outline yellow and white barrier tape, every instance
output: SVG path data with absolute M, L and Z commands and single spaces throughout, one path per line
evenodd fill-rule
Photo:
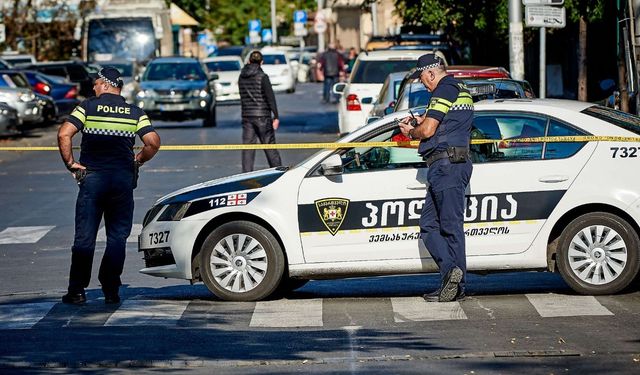
M 270 144 L 228 144 L 206 145 L 162 145 L 160 151 L 214 151 L 247 150 L 286 149 L 329 149 L 352 148 L 389 147 L 417 147 L 420 141 L 408 141 L 390 142 L 360 142 L 338 143 L 334 142 L 318 143 L 292 143 Z M 640 143 L 640 137 L 604 136 L 556 136 L 554 137 L 535 137 L 511 139 L 472 139 L 470 144 L 511 143 L 539 143 L 543 142 L 554 143 L 577 142 L 592 142 L 596 141 L 611 142 L 636 142 Z M 0 146 L 0 151 L 58 151 L 58 146 Z M 79 147 L 74 147 L 74 149 L 79 149 Z

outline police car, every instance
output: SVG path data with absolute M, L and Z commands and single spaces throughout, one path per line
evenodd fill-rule
M 373 146 L 320 151 L 294 167 L 270 169 L 213 180 L 179 190 L 159 199 L 146 215 L 138 244 L 146 263 L 145 274 L 203 282 L 219 298 L 239 301 L 264 299 L 277 290 L 297 288 L 309 279 L 434 272 L 438 270 L 420 239 L 418 223 L 425 195 L 427 168 L 409 143 L 401 143 L 402 147 L 390 147 L 372 142 L 402 140 L 394 120 L 408 115 L 400 111 L 354 131 L 337 142 L 368 142 Z M 598 295 L 620 292 L 638 276 L 640 241 L 640 178 L 636 172 L 640 154 L 639 144 L 614 140 L 618 137 L 639 137 L 640 118 L 588 103 L 561 100 L 520 99 L 477 102 L 472 139 L 494 140 L 470 146 L 475 169 L 467 192 L 465 223 L 468 271 L 547 270 L 558 272 L 577 293 Z M 540 136 L 610 136 L 604 140 L 585 142 L 509 142 L 509 139 Z

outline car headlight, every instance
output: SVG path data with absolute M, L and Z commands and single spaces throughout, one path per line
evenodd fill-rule
M 3 110 L 0 110 L 0 114 L 3 115 L 8 115 L 9 111 L 5 109 L 1 109 Z
M 290 74 L 289 69 L 285 69 L 283 70 L 281 75 L 285 76 Z
M 195 89 L 190 92 L 190 96 L 192 97 L 196 97 L 205 98 L 210 94 L 204 89 Z
M 153 95 L 153 91 L 151 90 L 141 90 L 136 94 L 136 98 L 141 99 L 147 98 Z
M 22 93 L 24 94 L 20 94 L 19 99 L 24 102 L 28 102 L 32 101 L 36 98 L 34 93 Z
M 178 221 L 182 219 L 186 213 L 191 203 L 187 202 L 185 203 L 177 203 L 169 204 L 162 213 L 156 221 Z

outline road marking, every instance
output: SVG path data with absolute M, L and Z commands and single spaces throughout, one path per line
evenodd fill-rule
M 181 317 L 188 305 L 190 301 L 170 301 L 148 300 L 125 300 L 120 307 L 109 318 L 104 325 L 107 326 L 147 326 L 151 325 L 158 326 L 174 326 Z
M 610 315 L 615 315 L 601 304 L 592 296 L 573 296 L 553 294 L 526 294 L 527 298 L 537 311 L 541 317 L 556 317 L 579 316 Z
M 56 226 L 27 226 L 25 227 L 10 227 L 1 232 L 0 233 L 0 244 L 32 244 L 37 242 Z
M 131 243 L 137 243 L 138 241 L 138 236 L 139 236 L 141 232 L 143 227 L 142 224 L 133 224 L 131 232 L 126 242 Z M 107 240 L 105 227 L 103 225 L 98 232 L 96 241 L 99 242 L 106 242 Z
M 250 323 L 250 327 L 323 327 L 322 310 L 322 299 L 288 300 L 283 298 L 282 300 L 257 302 Z
M 41 302 L 39 303 L 11 304 L 7 305 L 0 305 L 0 330 L 13 329 L 29 329 L 45 317 L 57 302 Z
M 430 303 L 419 297 L 399 297 L 397 298 L 391 298 L 391 301 L 394 314 L 394 320 L 399 323 L 403 322 L 426 321 L 455 320 L 463 320 L 468 319 L 459 302 Z

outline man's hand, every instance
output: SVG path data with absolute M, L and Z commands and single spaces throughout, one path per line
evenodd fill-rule
M 86 167 L 79 163 L 75 161 L 74 161 L 69 165 L 67 166 L 69 170 L 72 174 L 76 171 L 79 170 L 86 170 Z
M 398 125 L 402 134 L 407 137 L 409 137 L 409 131 L 414 127 L 408 124 L 409 123 L 403 122 L 407 119 L 403 119 Z
M 279 126 L 279 119 L 273 119 L 272 125 L 274 130 L 277 130 Z

